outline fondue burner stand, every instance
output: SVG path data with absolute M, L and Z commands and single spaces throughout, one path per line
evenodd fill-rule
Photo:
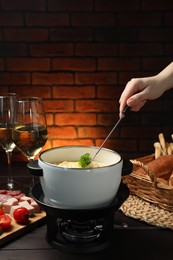
M 114 213 L 123 203 L 129 195 L 129 189 L 125 184 L 121 183 L 118 191 L 112 203 L 108 207 L 95 209 L 75 209 L 77 210 L 69 209 L 63 209 L 57 208 L 46 202 L 44 196 L 40 183 L 38 183 L 32 188 L 32 193 L 33 197 L 46 213 L 47 230 L 46 239 L 49 244 L 54 248 L 58 249 L 64 252 L 73 253 L 92 253 L 100 251 L 105 249 L 111 245 L 113 241 L 113 235 Z

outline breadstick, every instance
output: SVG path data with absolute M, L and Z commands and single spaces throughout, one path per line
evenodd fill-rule
M 159 137 L 159 140 L 162 148 L 163 154 L 164 155 L 166 155 L 166 146 L 165 139 L 163 133 L 160 133 L 158 137 Z
M 155 142 L 154 144 L 155 150 L 155 159 L 159 157 L 160 156 L 162 152 L 161 151 L 161 147 L 159 142 Z
M 172 149 L 169 143 L 167 145 L 167 154 L 170 155 L 172 154 Z
M 170 143 L 171 151 L 172 149 L 172 155 L 173 153 L 173 143 Z

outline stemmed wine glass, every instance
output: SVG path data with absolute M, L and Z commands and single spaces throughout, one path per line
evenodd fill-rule
M 43 103 L 42 99 L 38 97 L 24 97 L 16 100 L 16 121 L 14 124 L 12 131 L 12 138 L 14 142 L 17 147 L 27 158 L 29 162 L 34 160 L 35 156 L 41 151 L 47 140 L 47 126 Z M 34 184 L 34 178 L 32 175 L 32 182 L 30 186 L 30 191 L 28 192 L 31 192 L 32 187 Z
M 8 173 L 7 182 L 2 188 L 11 190 L 20 188 L 17 185 L 14 181 L 12 176 L 11 167 L 11 162 L 12 152 L 15 147 L 15 145 L 12 139 L 11 132 L 12 134 L 12 129 L 15 118 L 15 110 L 16 94 L 14 93 L 6 93 L 8 94 L 0 95 L 0 144 L 1 146 L 5 151 L 7 155 L 8 167 Z

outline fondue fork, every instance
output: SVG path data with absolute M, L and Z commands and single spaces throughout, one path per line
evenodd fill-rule
M 97 151 L 92 159 L 92 161 L 93 161 L 102 148 L 105 143 L 116 128 L 119 124 L 123 118 L 119 118 L 119 119 L 114 126 L 105 139 Z M 129 110 L 130 112 L 130 107 L 128 106 L 126 106 L 123 112 L 124 116 Z

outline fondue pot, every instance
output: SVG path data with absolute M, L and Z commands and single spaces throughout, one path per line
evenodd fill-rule
M 48 149 L 40 153 L 38 160 L 28 163 L 27 167 L 32 175 L 39 176 L 40 183 L 43 191 L 45 204 L 46 203 L 61 209 L 94 209 L 106 207 L 114 200 L 120 185 L 122 176 L 131 173 L 132 169 L 132 163 L 127 160 L 123 160 L 120 154 L 110 149 L 102 148 L 95 158 L 95 161 L 107 164 L 103 167 L 93 168 L 71 168 L 61 167 L 53 163 L 59 163 L 65 161 L 79 161 L 80 157 L 86 153 L 90 153 L 92 159 L 100 147 L 94 146 L 62 146 Z

